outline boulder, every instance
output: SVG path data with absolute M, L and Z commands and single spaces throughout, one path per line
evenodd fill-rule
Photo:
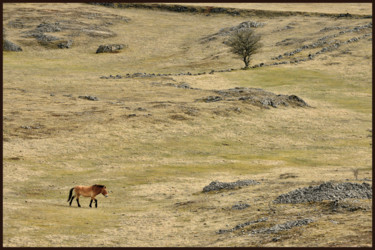
M 73 42 L 72 40 L 65 40 L 67 41 L 63 41 L 57 44 L 57 47 L 62 49 L 66 48 L 70 48 L 72 46 Z
M 97 50 L 96 53 L 116 53 L 123 49 L 127 47 L 127 45 L 121 44 L 110 44 L 108 45 L 100 45 Z

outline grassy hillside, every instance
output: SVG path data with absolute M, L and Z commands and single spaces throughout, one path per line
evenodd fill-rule
M 372 15 L 372 8 L 371 3 L 307 3 L 186 3 L 183 5 L 190 6 L 211 6 L 225 8 L 251 9 L 259 10 L 280 11 L 288 11 L 309 12 L 337 14 L 346 13 L 364 15 Z M 167 4 L 182 4 L 180 3 L 164 3 Z
M 3 245 L 8 247 L 41 246 L 96 246 L 321 246 L 368 246 L 372 245 L 371 200 L 355 199 L 354 203 L 362 209 L 331 212 L 328 202 L 290 205 L 271 203 L 277 196 L 295 189 L 325 182 L 371 182 L 372 104 L 372 26 L 371 19 L 289 15 L 277 17 L 258 16 L 250 17 L 215 14 L 208 15 L 129 8 L 124 9 L 74 3 L 5 3 L 3 23 L 7 39 L 22 47 L 23 52 L 3 52 L 3 100 L 4 190 Z M 266 24 L 254 30 L 262 36 L 263 49 L 253 57 L 252 66 L 263 63 L 267 66 L 241 70 L 243 63 L 231 54 L 222 42 L 226 37 L 220 33 L 221 29 L 235 26 L 245 21 L 254 21 Z M 217 95 L 217 91 L 236 87 L 259 88 L 276 94 L 296 95 L 308 103 L 309 107 L 263 107 L 244 101 L 203 102 L 202 98 Z M 217 234 L 219 229 L 230 229 L 243 222 L 256 220 L 262 217 L 270 218 L 263 226 L 271 226 L 295 219 L 312 218 L 314 223 L 275 234 L 248 235 L 244 232 Z M 111 192 L 109 198 L 98 197 L 99 208 L 89 209 L 89 198 L 81 198 L 82 209 L 74 203 L 71 208 L 66 201 L 69 189 L 76 185 L 105 184 Z M 59 49 L 50 44 L 43 44 L 31 35 L 42 22 L 58 25 L 62 30 L 43 34 L 73 40 L 72 48 Z M 202 189 L 212 181 L 232 182 L 241 179 L 259 180 L 259 185 L 215 193 L 201 193 Z M 126 43 L 127 48 L 119 53 L 95 54 L 99 44 Z M 313 60 L 293 62 L 332 44 L 354 38 L 361 38 L 315 56 Z M 306 45 L 318 42 L 323 37 L 327 43 L 278 60 L 273 58 Z M 362 5 L 340 4 L 337 11 L 369 15 Z M 149 77 L 125 77 L 140 72 L 166 75 Z M 243 210 L 232 210 L 232 205 L 245 201 L 250 207 Z M 79 98 L 85 95 L 96 96 L 98 102 Z M 297 11 L 310 11 L 310 7 L 299 4 Z M 355 168 L 359 169 L 358 181 L 353 174 Z M 280 61 L 288 61 L 287 64 L 270 65 Z M 105 77 L 121 75 L 119 80 Z M 177 88 L 185 83 L 191 88 Z M 294 177 L 283 179 L 283 173 Z

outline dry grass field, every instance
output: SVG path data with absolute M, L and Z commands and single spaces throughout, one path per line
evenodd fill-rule
M 357 3 L 351 2 L 353 3 L 310 3 L 306 5 L 306 3 L 185 3 L 182 5 L 191 6 L 210 6 L 226 8 L 250 9 L 261 10 L 268 10 L 275 11 L 273 10 L 284 11 L 312 12 L 321 13 L 348 13 L 353 14 L 372 15 L 372 7 L 371 3 Z M 182 4 L 180 3 L 164 3 L 169 5 L 176 4 Z
M 22 47 L 22 52 L 3 52 L 3 247 L 156 247 L 219 246 L 242 247 L 295 247 L 372 246 L 372 199 L 352 199 L 347 202 L 360 208 L 332 211 L 329 201 L 297 204 L 273 204 L 277 196 L 299 188 L 318 185 L 324 182 L 372 183 L 372 19 L 364 18 L 288 15 L 278 17 L 183 13 L 133 8 L 116 8 L 76 3 L 4 3 L 3 8 L 3 25 L 7 39 Z M 262 38 L 263 49 L 251 61 L 251 66 L 263 63 L 267 66 L 241 70 L 243 63 L 229 52 L 223 41 L 226 37 L 220 33 L 221 29 L 236 26 L 245 21 L 255 21 L 265 25 L 254 29 Z M 218 95 L 214 91 L 236 87 L 259 88 L 276 94 L 296 95 L 308 103 L 309 107 L 280 106 L 267 108 L 244 101 L 203 102 L 202 98 Z M 98 195 L 98 208 L 89 208 L 89 198 L 80 198 L 81 208 L 74 201 L 70 208 L 67 201 L 69 189 L 76 185 L 90 185 L 105 184 L 110 192 L 108 199 Z M 30 35 L 43 22 L 60 25 L 61 31 L 44 34 L 74 40 L 70 49 L 60 49 L 39 42 Z M 324 8 L 307 4 L 293 5 L 294 11 L 371 14 L 371 4 L 339 4 Z M 212 181 L 231 182 L 246 179 L 256 180 L 261 184 L 228 191 L 203 193 L 202 189 Z M 272 234 L 250 234 L 251 230 L 306 218 L 312 219 L 313 223 Z M 99 45 L 117 43 L 129 45 L 119 53 L 95 53 Z M 223 234 L 216 232 L 263 217 L 269 220 Z M 322 40 L 326 43 L 277 60 L 276 57 Z M 294 63 L 295 59 L 307 57 L 335 43 L 342 43 L 339 47 L 327 49 L 310 60 Z M 240 8 L 281 9 L 280 5 L 268 6 L 241 3 Z M 138 72 L 165 75 L 148 77 L 124 77 Z M 236 211 L 231 206 L 246 202 L 250 207 Z M 98 97 L 97 102 L 78 97 L 87 95 Z M 359 169 L 358 181 L 354 177 L 352 169 Z M 185 83 L 192 88 L 177 88 Z M 287 60 L 287 64 L 270 65 Z M 110 75 L 123 77 L 105 79 Z M 217 72 L 231 68 L 231 72 Z

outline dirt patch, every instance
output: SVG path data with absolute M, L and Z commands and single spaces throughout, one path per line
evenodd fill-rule
M 318 186 L 312 186 L 305 188 L 300 188 L 285 194 L 279 195 L 274 201 L 274 203 L 294 203 L 316 202 L 325 200 L 329 200 L 333 201 L 340 200 L 347 198 L 366 199 L 372 199 L 372 187 L 367 183 L 358 184 L 356 183 L 343 183 L 335 184 L 330 182 L 326 182 Z

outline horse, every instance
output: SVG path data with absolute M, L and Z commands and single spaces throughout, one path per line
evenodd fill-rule
M 84 197 L 91 197 L 91 199 L 89 207 L 91 207 L 93 200 L 95 201 L 95 206 L 97 209 L 97 199 L 94 197 L 101 193 L 102 194 L 106 197 L 108 197 L 108 193 L 106 189 L 106 186 L 102 185 L 100 185 L 94 184 L 96 185 L 88 186 L 76 186 L 70 189 L 68 201 L 70 206 L 71 206 L 73 200 L 76 196 L 76 200 L 79 208 L 80 207 L 81 207 L 79 200 L 80 194 Z M 74 189 L 75 195 L 72 196 L 72 195 Z

